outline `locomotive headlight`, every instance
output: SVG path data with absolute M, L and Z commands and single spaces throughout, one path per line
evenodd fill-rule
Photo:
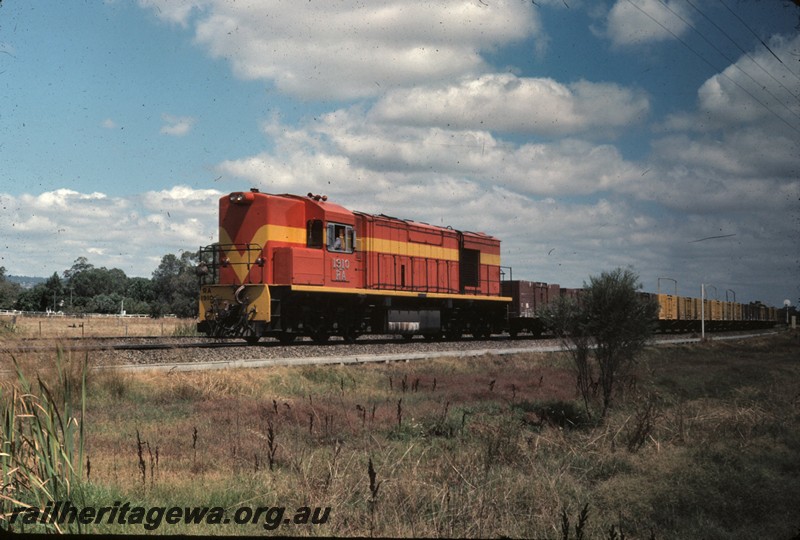
M 248 204 L 252 203 L 255 199 L 255 194 L 252 192 L 236 192 L 230 194 L 229 199 L 230 202 L 236 204 Z

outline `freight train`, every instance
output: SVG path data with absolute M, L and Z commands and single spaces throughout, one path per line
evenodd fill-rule
M 540 334 L 543 330 L 535 311 L 559 295 L 579 295 L 580 290 L 533 282 L 507 280 L 511 273 L 500 265 L 500 240 L 484 233 L 457 230 L 384 215 L 350 211 L 320 195 L 275 195 L 253 190 L 226 195 L 219 200 L 219 242 L 200 249 L 197 271 L 200 278 L 199 331 L 216 338 L 240 337 L 252 343 L 263 337 L 273 337 L 286 344 L 303 335 L 321 343 L 336 335 L 350 342 L 363 334 L 392 334 L 411 338 L 417 334 L 429 339 L 457 339 L 466 334 L 481 338 L 503 332 Z M 673 309 L 665 297 L 658 321 L 685 321 L 686 313 L 695 313 L 695 303 L 675 300 Z M 752 312 L 726 305 L 709 304 L 709 320 L 749 316 Z
M 653 322 L 656 330 L 662 333 L 677 332 L 700 332 L 703 325 L 707 331 L 719 331 L 769 328 L 777 323 L 777 310 L 758 302 L 743 303 L 686 297 L 668 294 L 640 292 L 641 299 L 656 301 L 658 306 L 657 320 Z M 508 310 L 507 329 L 512 338 L 521 333 L 528 333 L 538 336 L 545 330 L 541 320 L 537 316 L 537 312 L 560 297 L 580 298 L 582 289 L 562 288 L 557 284 L 525 281 L 509 281 L 502 283 L 502 293 L 512 298 Z

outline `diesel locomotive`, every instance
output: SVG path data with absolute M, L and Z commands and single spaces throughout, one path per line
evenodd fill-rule
M 252 343 L 267 335 L 288 344 L 298 336 L 308 336 L 321 343 L 334 334 L 351 341 L 364 333 L 456 338 L 466 333 L 483 337 L 503 330 L 509 298 L 501 296 L 500 240 L 487 234 L 458 230 L 387 216 L 350 211 L 320 195 L 273 195 L 253 190 L 226 195 L 219 200 L 219 242 L 200 250 L 198 269 L 200 280 L 199 330 L 213 337 L 241 337 Z

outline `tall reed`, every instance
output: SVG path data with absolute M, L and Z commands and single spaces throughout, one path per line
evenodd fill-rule
M 73 501 L 79 494 L 83 468 L 85 407 L 86 403 L 86 360 L 82 368 L 80 388 L 74 388 L 74 382 L 66 370 L 62 351 L 58 350 L 56 360 L 58 393 L 63 399 L 63 404 L 59 404 L 46 384 L 37 376 L 37 385 L 32 385 L 25 376 L 16 359 L 12 358 L 16 372 L 16 379 L 7 390 L 0 388 L 0 415 L 2 419 L 0 447 L 0 528 L 9 531 L 17 527 L 22 531 L 25 521 L 31 522 L 34 514 L 59 501 Z M 40 525 L 49 531 L 62 532 L 58 522 Z M 73 405 L 75 391 L 79 392 L 79 416 Z M 12 525 L 15 507 L 19 515 Z M 79 532 L 82 527 L 77 523 L 76 527 Z

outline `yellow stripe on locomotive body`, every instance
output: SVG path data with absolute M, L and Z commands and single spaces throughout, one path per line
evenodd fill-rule
M 481 252 L 480 257 L 480 264 L 482 265 L 495 266 L 499 267 L 501 263 L 501 258 L 499 254 L 492 254 L 484 252 Z
M 459 259 L 459 253 L 458 249 L 454 249 L 405 241 L 392 240 L 369 237 L 364 239 L 363 244 L 363 251 L 371 252 L 389 255 L 398 255 L 423 258 L 444 260 L 457 262 Z

